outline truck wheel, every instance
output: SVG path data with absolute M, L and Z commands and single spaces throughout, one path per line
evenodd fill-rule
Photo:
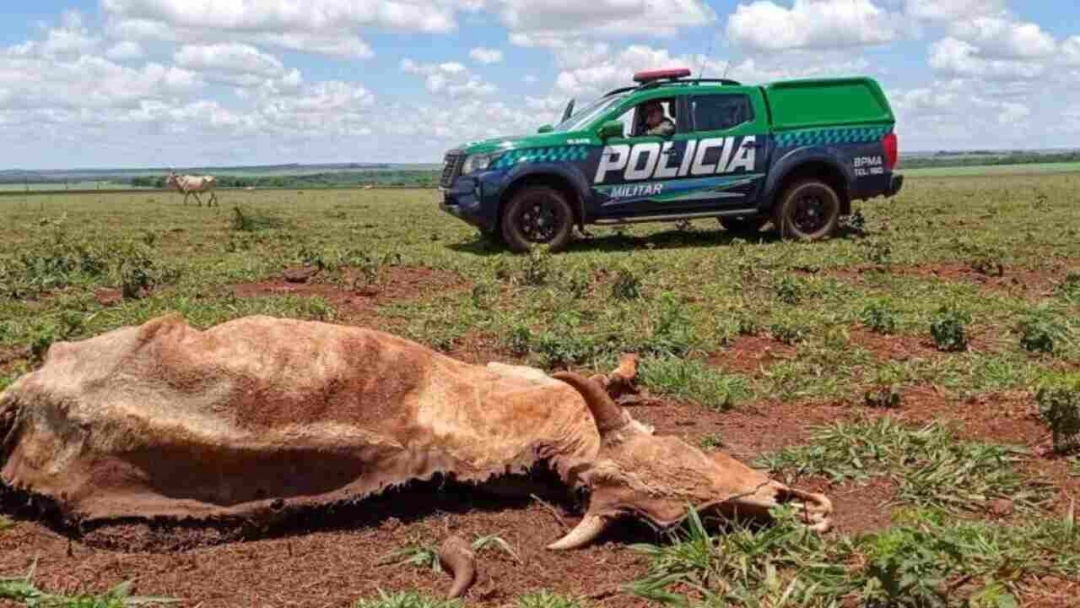
M 533 186 L 522 189 L 510 200 L 501 220 L 502 234 L 507 244 L 515 252 L 526 252 L 532 245 L 547 244 L 552 251 L 561 250 L 567 246 L 572 236 L 573 220 L 573 213 L 569 204 L 561 193 L 551 188 L 539 186 Z
M 783 238 L 791 238 L 807 241 L 817 241 L 828 237 L 836 230 L 839 220 L 841 206 L 838 194 L 827 184 L 818 180 L 807 180 L 798 182 L 786 190 L 775 209 L 774 223 Z
M 769 222 L 770 218 L 766 216 L 755 216 L 753 217 L 724 217 L 718 218 L 720 223 L 726 231 L 730 232 L 737 235 L 751 235 L 757 233 L 765 224 Z

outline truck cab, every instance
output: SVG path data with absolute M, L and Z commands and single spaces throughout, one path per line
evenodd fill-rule
M 542 127 L 537 134 L 475 142 L 447 152 L 440 181 L 443 209 L 520 252 L 540 243 L 557 250 L 569 244 L 574 227 L 717 217 L 724 228 L 744 234 L 756 232 L 770 222 L 786 237 L 817 241 L 834 233 L 840 217 L 851 212 L 851 201 L 897 194 L 903 177 L 895 172 L 897 149 L 893 115 L 881 88 L 870 78 L 789 81 L 754 87 L 723 79 L 689 79 L 689 70 L 663 70 L 635 74 L 637 85 L 612 91 L 577 112 L 568 112 L 557 126 Z M 657 103 L 676 129 L 666 136 L 650 135 L 643 108 Z

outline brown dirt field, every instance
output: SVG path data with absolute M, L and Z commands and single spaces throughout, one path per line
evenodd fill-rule
M 890 360 L 904 361 L 916 358 L 927 358 L 942 354 L 935 347 L 929 337 L 902 334 L 886 335 L 875 333 L 862 327 L 858 327 L 851 330 L 849 334 L 850 342 L 873 354 L 877 359 L 885 361 Z
M 784 344 L 769 337 L 762 336 L 740 336 L 729 346 L 722 351 L 709 355 L 708 364 L 733 372 L 748 374 L 756 374 L 764 368 L 779 360 L 792 359 L 796 357 L 796 347 Z
M 391 327 L 394 323 L 392 319 L 379 318 L 377 307 L 388 303 L 420 299 L 431 295 L 463 290 L 469 286 L 468 282 L 456 273 L 417 266 L 387 266 L 380 269 L 378 282 L 373 285 L 367 285 L 360 270 L 348 268 L 343 270 L 341 284 L 322 281 L 327 273 L 316 273 L 304 282 L 290 282 L 284 278 L 285 273 L 299 269 L 288 269 L 278 277 L 257 282 L 232 285 L 232 289 L 237 297 L 246 298 L 285 295 L 294 295 L 302 297 L 322 297 L 337 308 L 340 322 L 361 325 L 369 325 L 377 323 L 386 328 Z
M 1036 270 L 1009 266 L 1005 266 L 1001 276 L 983 274 L 975 270 L 971 264 L 958 262 L 943 264 L 926 264 L 910 266 L 894 265 L 883 267 L 869 265 L 826 271 L 827 275 L 860 284 L 866 282 L 866 275 L 883 271 L 895 275 L 973 283 L 989 291 L 1002 292 L 1026 298 L 1039 298 L 1051 295 L 1056 282 L 1066 275 L 1067 271 Z
M 458 360 L 473 364 L 482 365 L 495 361 L 512 364 L 524 364 L 522 358 L 514 356 L 504 350 L 498 337 L 492 334 L 476 331 L 470 331 L 460 338 L 446 354 Z

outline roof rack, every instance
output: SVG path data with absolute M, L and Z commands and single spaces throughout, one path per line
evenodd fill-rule
M 720 84 L 730 86 L 742 86 L 742 83 L 734 80 L 721 78 L 719 79 L 699 79 L 683 79 L 655 80 L 649 81 L 637 86 L 624 87 L 612 90 L 604 94 L 604 97 L 616 94 L 665 86 L 699 86 L 702 84 Z
M 645 89 L 668 85 L 692 85 L 696 86 L 705 83 L 714 83 L 732 86 L 741 86 L 740 82 L 728 79 L 681 79 L 669 81 L 652 81 L 637 88 Z

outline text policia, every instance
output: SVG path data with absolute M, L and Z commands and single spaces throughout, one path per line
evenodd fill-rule
M 739 170 L 753 172 L 756 159 L 756 136 L 715 138 L 685 141 L 686 148 L 677 164 L 673 165 L 672 147 L 683 142 L 647 142 L 634 145 L 618 144 L 605 146 L 602 152 L 594 182 L 600 184 L 605 182 L 609 172 L 623 171 L 623 181 L 684 177 L 688 175 L 699 176 L 734 173 Z M 706 162 L 706 158 L 711 150 L 720 150 L 718 161 L 712 163 Z

